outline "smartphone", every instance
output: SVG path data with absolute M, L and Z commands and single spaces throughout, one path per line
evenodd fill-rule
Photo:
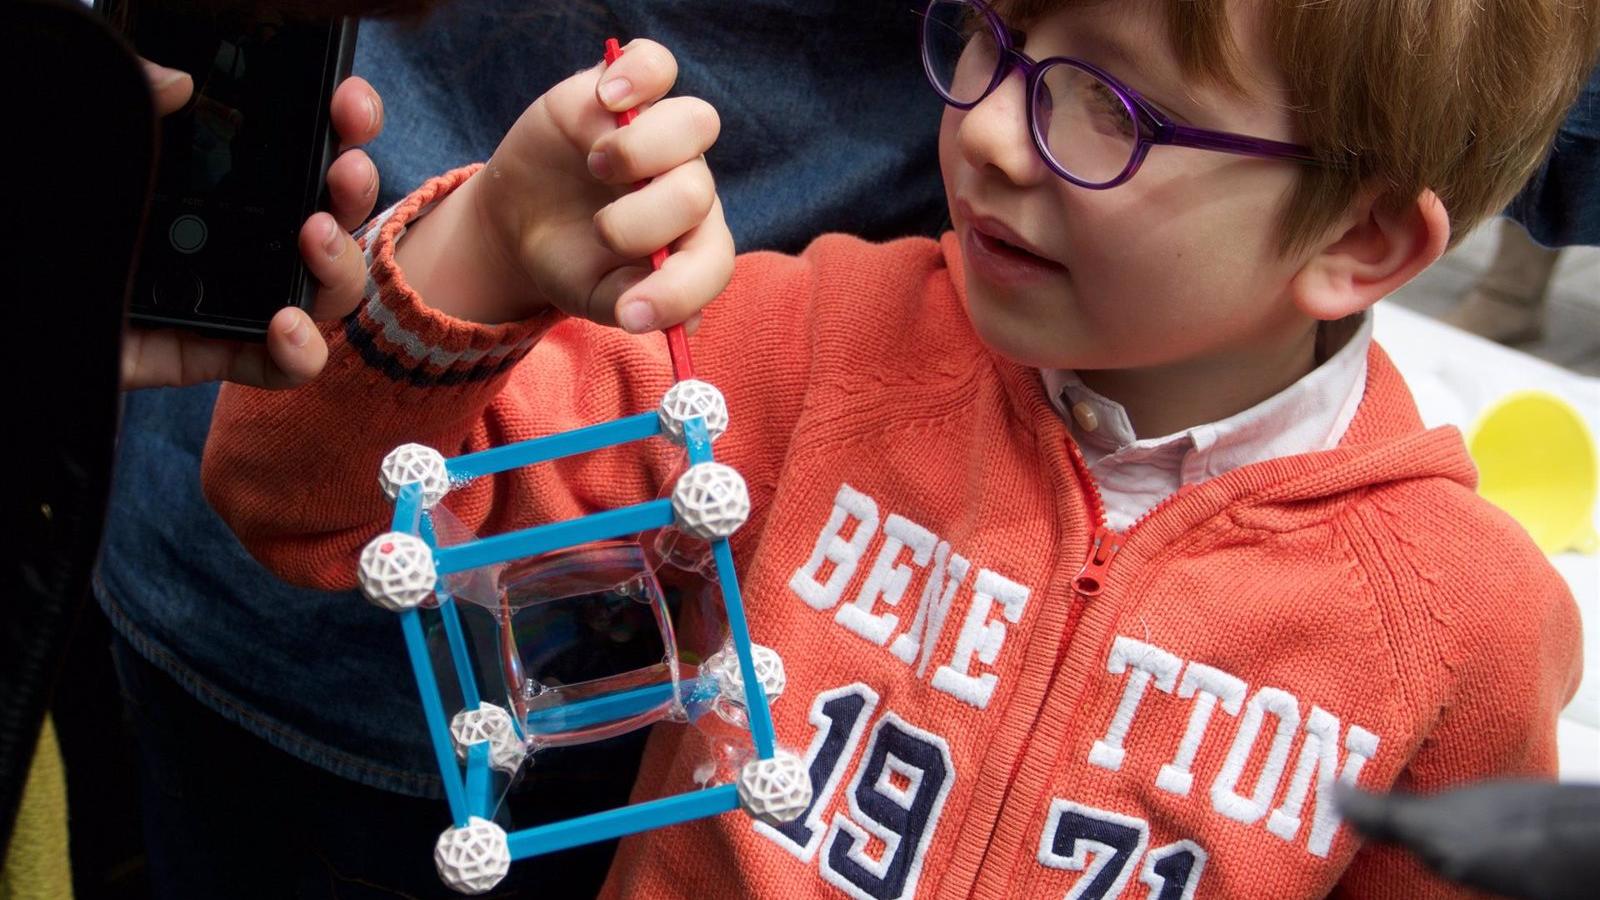
M 196 90 L 187 107 L 162 119 L 158 172 L 130 304 L 130 319 L 144 325 L 189 328 L 217 336 L 261 340 L 273 315 L 284 306 L 310 307 L 317 285 L 300 260 L 296 236 L 307 217 L 325 205 L 325 173 L 339 150 L 328 112 L 333 91 L 349 74 L 355 46 L 355 19 L 313 18 L 276 9 L 272 4 L 210 0 L 97 0 L 97 6 L 146 59 L 192 74 Z

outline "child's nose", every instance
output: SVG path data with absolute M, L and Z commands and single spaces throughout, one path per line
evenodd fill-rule
M 1051 174 L 1035 148 L 1028 127 L 1026 88 L 1025 79 L 1019 71 L 1012 71 L 999 86 L 974 107 L 966 112 L 957 133 L 960 150 L 968 163 L 978 169 L 993 167 L 1014 183 L 1025 186 L 1038 183 Z

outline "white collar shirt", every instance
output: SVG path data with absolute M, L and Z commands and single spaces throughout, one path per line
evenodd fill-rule
M 1096 481 L 1106 510 L 1106 526 L 1124 532 L 1150 510 L 1182 489 L 1255 462 L 1333 448 L 1339 443 L 1353 418 L 1366 389 L 1368 352 L 1372 335 L 1372 315 L 1368 311 L 1348 341 L 1319 366 L 1287 388 L 1252 407 L 1218 421 L 1197 425 L 1163 437 L 1138 438 L 1122 405 L 1091 390 L 1072 370 L 1040 370 L 1050 401 L 1069 426 Z

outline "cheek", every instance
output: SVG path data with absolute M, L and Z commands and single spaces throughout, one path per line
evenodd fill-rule
M 957 133 L 960 124 L 962 112 L 946 105 L 941 121 L 938 144 L 938 156 L 948 204 L 954 195 L 955 179 L 961 165 L 961 160 Z
M 1242 303 L 1258 303 L 1261 294 L 1277 294 L 1288 280 L 1277 252 L 1277 203 L 1283 195 L 1281 185 L 1270 179 L 1242 180 L 1150 171 L 1148 164 L 1132 182 L 1105 192 L 1076 192 L 1063 196 L 1079 242 L 1087 257 L 1074 271 L 1085 290 L 1084 301 L 1098 307 L 1102 301 L 1124 312 L 1147 310 L 1159 320 L 1170 320 L 1178 327 Z

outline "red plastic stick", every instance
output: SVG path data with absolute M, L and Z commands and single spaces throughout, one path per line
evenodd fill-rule
M 664 329 L 676 381 L 694 378 L 694 369 L 686 337 L 680 324 Z M 607 38 L 605 44 L 605 61 L 608 66 L 621 57 L 621 49 L 616 38 Z M 663 247 L 651 253 L 651 265 L 653 270 L 660 270 L 668 255 L 668 250 Z M 637 114 L 637 109 L 629 109 L 616 114 L 617 125 L 621 127 L 630 124 Z M 641 188 L 648 182 L 639 180 L 634 186 L 635 190 Z

